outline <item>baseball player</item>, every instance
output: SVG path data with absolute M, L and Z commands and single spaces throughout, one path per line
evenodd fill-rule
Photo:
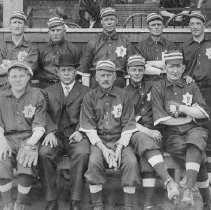
M 25 14 L 23 12 L 19 11 L 14 11 L 11 16 L 10 19 L 10 24 L 11 36 L 10 36 L 0 43 L 0 89 L 4 88 L 8 80 L 7 76 L 8 72 L 8 68 L 13 60 L 23 61 L 23 60 L 29 63 L 34 73 L 35 71 L 37 66 L 38 56 L 38 51 L 37 46 L 25 40 L 24 36 L 24 32 L 27 27 L 27 18 Z
M 164 145 L 165 151 L 178 158 L 185 161 L 186 177 L 185 187 L 182 194 L 181 205 L 187 206 L 194 205 L 194 192 L 196 191 L 195 186 L 196 180 L 205 205 L 205 206 L 210 208 L 210 196 L 207 173 L 207 168 L 204 162 L 206 157 L 205 152 L 208 136 L 208 131 L 206 126 L 209 119 L 209 109 L 203 98 L 198 86 L 194 82 L 187 84 L 185 80 L 181 77 L 185 68 L 183 64 L 183 57 L 181 52 L 177 51 L 170 51 L 165 54 L 165 66 L 167 74 L 167 78 L 156 83 L 151 92 L 154 123 L 154 125 L 162 125 L 163 126 Z
M 99 86 L 87 93 L 83 101 L 80 119 L 80 131 L 85 133 L 92 145 L 88 169 L 85 176 L 89 184 L 94 210 L 103 210 L 102 192 L 102 188 L 106 181 L 105 170 L 107 168 L 120 168 L 121 174 L 121 181 L 124 192 L 124 204 L 126 210 L 133 210 L 135 203 L 134 199 L 135 197 L 135 186 L 140 183 L 139 167 L 134 153 L 131 147 L 128 145 L 133 132 L 136 130 L 136 126 L 133 108 L 127 95 L 122 89 L 114 86 L 114 82 L 116 78 L 116 71 L 115 64 L 109 60 L 102 60 L 97 63 L 96 68 L 96 81 L 98 82 Z
M 91 88 L 96 87 L 97 83 L 95 79 L 96 65 L 99 60 L 110 60 L 115 63 L 116 67 L 116 72 L 117 78 L 115 84 L 116 86 L 123 87 L 125 86 L 124 76 L 126 73 L 126 69 L 127 59 L 130 54 L 133 54 L 133 50 L 132 46 L 127 39 L 120 34 L 116 32 L 116 26 L 118 22 L 117 14 L 115 9 L 110 7 L 101 9 L 101 23 L 103 27 L 103 32 L 98 35 L 95 39 L 88 42 L 85 53 L 83 55 L 80 70 L 83 72 L 91 74 L 90 83 Z
M 147 23 L 149 31 L 149 35 L 147 39 L 140 42 L 135 48 L 136 53 L 141 55 L 145 58 L 146 62 L 145 69 L 145 74 L 143 80 L 148 83 L 152 86 L 157 81 L 166 77 L 166 74 L 164 68 L 164 62 L 163 57 L 165 52 L 170 49 L 176 49 L 177 47 L 174 43 L 170 41 L 163 37 L 164 21 L 162 16 L 156 13 L 150 13 L 147 17 Z
M 64 20 L 57 16 L 53 16 L 55 17 L 50 17 L 47 24 L 48 26 L 48 33 L 49 39 L 48 43 L 45 44 L 40 46 L 38 50 L 39 50 L 39 54 L 38 63 L 39 64 L 38 68 L 36 72 L 35 78 L 39 80 L 39 87 L 44 89 L 45 88 L 59 82 L 58 69 L 58 61 L 60 54 L 72 54 L 76 57 L 77 61 L 80 57 L 80 49 L 75 45 L 66 40 L 65 37 L 66 32 L 65 27 Z
M 153 203 L 153 193 L 155 186 L 156 176 L 155 172 L 161 177 L 164 182 L 167 189 L 168 194 L 168 198 L 172 200 L 176 203 L 178 202 L 179 192 L 178 186 L 173 180 L 169 174 L 167 170 L 162 156 L 160 151 L 160 147 L 162 144 L 162 136 L 160 132 L 154 128 L 153 124 L 152 111 L 151 102 L 150 104 L 151 96 L 151 85 L 142 81 L 145 70 L 145 60 L 142 56 L 138 55 L 134 55 L 129 57 L 127 65 L 127 70 L 130 77 L 129 85 L 124 88 L 130 99 L 133 103 L 135 112 L 136 121 L 136 125 L 138 132 L 134 133 L 130 140 L 130 144 L 134 150 L 136 155 L 140 158 L 140 166 L 142 169 L 142 183 L 145 190 L 145 196 L 144 209 L 155 209 L 156 207 Z
M 0 93 L 0 140 L 0 190 L 4 203 L 4 210 L 18 210 L 25 209 L 25 206 L 30 202 L 29 197 L 29 193 L 31 188 L 33 175 L 35 177 L 35 166 L 37 165 L 38 153 L 37 145 L 40 139 L 43 135 L 45 131 L 46 121 L 46 103 L 43 94 L 37 89 L 33 88 L 28 85 L 30 79 L 33 74 L 31 67 L 23 61 L 14 61 L 8 69 L 8 79 L 11 85 L 10 88 Z M 16 167 L 18 175 L 17 183 L 18 193 L 15 205 L 12 198 L 12 189 L 13 167 Z

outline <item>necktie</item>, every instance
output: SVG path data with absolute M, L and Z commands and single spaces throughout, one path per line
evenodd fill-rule
M 65 86 L 65 96 L 67 97 L 70 91 L 70 87 L 69 86 Z

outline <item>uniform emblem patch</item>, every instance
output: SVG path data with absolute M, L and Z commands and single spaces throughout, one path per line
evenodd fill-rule
M 18 61 L 23 61 L 24 60 L 27 55 L 28 57 L 28 53 L 25 51 L 19 51 L 18 56 Z
M 207 48 L 209 49 L 206 49 L 206 53 L 204 54 L 209 58 L 207 59 L 211 59 L 211 48 Z
M 25 118 L 32 118 L 35 113 L 36 108 L 34 107 L 30 104 L 30 105 L 24 107 L 24 110 L 22 111 L 24 114 Z
M 124 57 L 126 54 L 126 48 L 123 46 L 119 46 L 121 47 L 116 47 L 116 51 L 115 51 L 118 57 Z
M 120 118 L 122 113 L 122 105 L 120 104 L 116 106 L 113 106 L 113 111 L 111 112 L 114 116 L 114 118 Z
M 192 95 L 187 92 L 184 96 L 183 94 L 183 101 L 182 102 L 186 104 L 184 105 L 191 106 L 192 105 L 192 101 L 193 95 Z
M 150 91 L 147 95 L 147 101 L 150 101 L 151 99 L 151 93 Z

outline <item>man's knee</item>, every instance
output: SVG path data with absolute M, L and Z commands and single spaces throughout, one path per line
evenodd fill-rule
M 46 146 L 42 145 L 39 149 L 39 157 L 42 161 L 42 159 L 46 159 L 52 156 L 53 152 L 53 150 L 50 146 Z
M 89 158 L 89 168 L 97 168 L 102 167 L 103 163 L 103 161 L 102 152 L 98 149 L 92 149 L 92 151 Z
M 5 159 L 7 160 L 1 160 L 0 163 L 0 178 L 5 179 L 12 179 L 13 177 L 13 167 L 10 159 L 8 158 Z

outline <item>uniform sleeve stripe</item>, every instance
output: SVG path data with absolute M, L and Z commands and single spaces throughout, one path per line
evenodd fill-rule
M 159 123 L 167 120 L 172 119 L 172 117 L 170 116 L 166 116 L 168 117 L 161 118 L 157 120 L 154 122 L 154 126 L 158 125 Z
M 39 131 L 45 133 L 45 128 L 43 127 L 37 127 L 33 128 L 33 133 L 35 131 Z

